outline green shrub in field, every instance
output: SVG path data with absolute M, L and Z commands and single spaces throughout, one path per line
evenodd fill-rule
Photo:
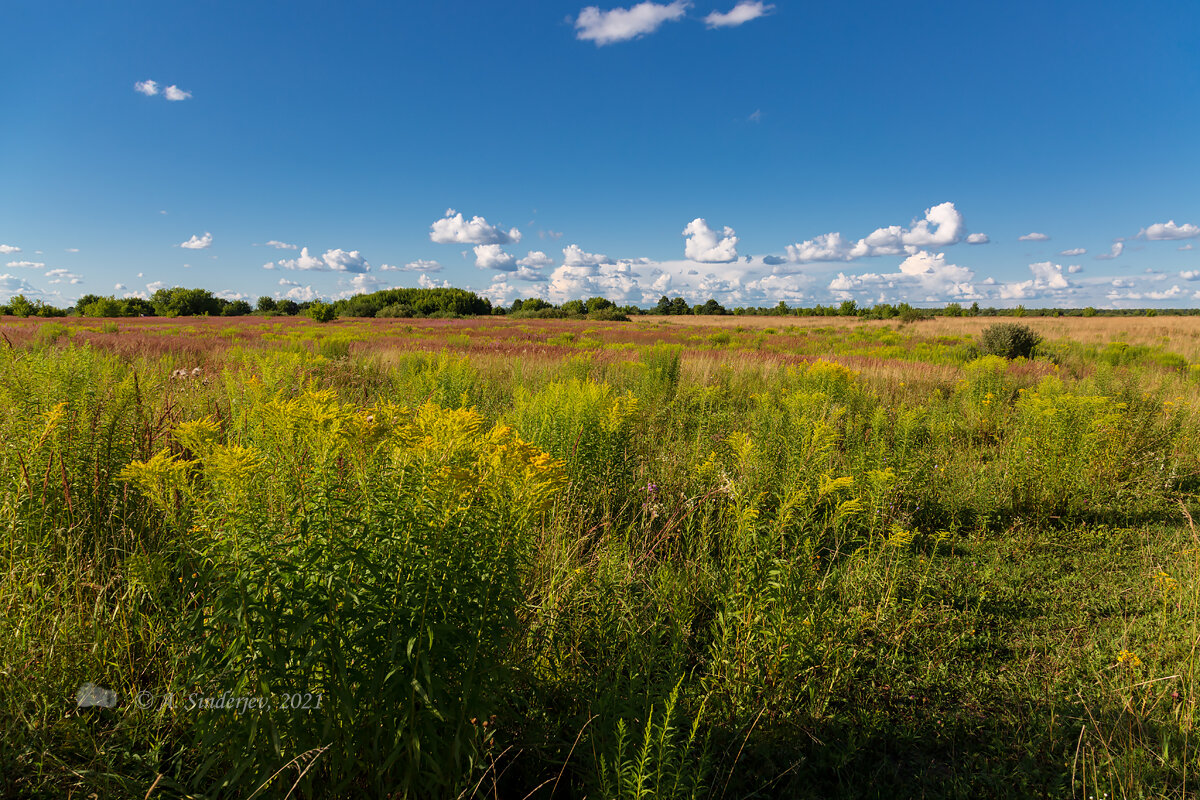
M 1011 359 L 1021 357 L 1030 359 L 1035 348 L 1041 341 L 1041 336 L 1027 326 L 1017 323 L 999 323 L 990 326 L 981 333 L 979 341 L 980 348 L 984 353 Z
M 204 420 L 182 424 L 173 435 L 187 459 L 168 449 L 126 468 L 124 475 L 177 520 L 191 519 L 188 540 L 195 571 L 184 583 L 195 599 L 184 630 L 190 644 L 181 694 L 273 697 L 268 709 L 240 714 L 194 712 L 194 758 L 180 769 L 193 788 L 243 797 L 261 786 L 274 797 L 288 795 L 294 776 L 271 784 L 271 776 L 291 759 L 314 760 L 300 786 L 325 796 L 458 796 L 480 772 L 491 736 L 485 720 L 502 710 L 509 684 L 506 662 L 523 596 L 522 577 L 532 553 L 533 523 L 560 485 L 559 467 L 549 456 L 520 440 L 509 427 L 487 427 L 477 412 L 425 406 L 413 411 L 387 404 L 358 408 L 341 404 L 329 390 L 265 402 L 236 423 L 227 440 L 215 424 Z
M 329 322 L 337 319 L 337 312 L 334 305 L 318 301 L 311 304 L 308 310 L 308 314 L 314 321 L 322 323 Z
M 682 350 L 682 346 L 658 343 L 651 347 L 641 350 L 640 355 L 641 363 L 645 364 L 649 376 L 652 382 L 657 385 L 666 396 L 673 396 L 679 383 L 680 373 L 680 358 Z
M 563 496 L 579 507 L 606 514 L 618 511 L 632 485 L 634 440 L 634 420 L 637 404 L 632 395 L 618 395 L 608 384 L 574 379 L 551 383 L 535 394 L 518 388 L 512 411 L 513 424 L 524 438 L 564 461 L 571 484 L 569 492 Z

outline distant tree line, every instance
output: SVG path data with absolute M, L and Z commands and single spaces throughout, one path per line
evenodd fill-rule
M 516 299 L 509 306 L 497 305 L 471 291 L 452 288 L 395 288 L 339 299 L 331 303 L 259 297 L 255 306 L 242 299 L 226 300 L 207 290 L 176 287 L 157 290 L 150 298 L 85 295 L 65 310 L 18 294 L 0 307 L 0 316 L 37 317 L 81 316 L 86 317 L 192 316 L 293 315 L 304 314 L 324 322 L 340 317 L 412 318 L 505 315 L 520 319 L 545 318 L 624 320 L 636 315 L 700 315 L 840 317 L 911 322 L 934 317 L 996 317 L 1189 316 L 1200 315 L 1200 309 L 1163 309 L 1029 308 L 980 308 L 978 301 L 965 308 L 955 301 L 940 308 L 921 308 L 905 303 L 861 307 L 852 299 L 830 306 L 792 307 L 783 301 L 772 307 L 725 307 L 712 298 L 701 304 L 690 305 L 683 297 L 662 297 L 650 310 L 633 305 L 620 306 L 604 297 L 573 300 L 557 305 L 538 298 Z

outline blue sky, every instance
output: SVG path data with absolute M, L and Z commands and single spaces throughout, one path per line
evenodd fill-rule
M 146 294 L 161 286 L 202 286 L 226 296 L 334 297 L 391 286 L 450 285 L 474 289 L 498 301 L 535 296 L 557 301 L 596 295 L 645 306 L 664 294 L 741 305 L 954 301 L 999 306 L 1200 306 L 1200 5 L 1193 2 L 812 2 L 731 0 L 588 6 L 580 3 L 38 2 L 8 2 L 2 15 L 6 58 L 0 98 L 0 300 L 19 292 L 64 306 L 80 294 Z

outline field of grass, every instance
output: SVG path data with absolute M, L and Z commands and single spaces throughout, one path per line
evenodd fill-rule
M 1200 321 L 1192 317 L 1023 319 L 1047 339 L 1032 360 L 981 355 L 978 335 L 994 319 L 944 318 L 904 325 L 843 318 L 640 318 L 624 324 L 558 320 L 312 320 L 247 318 L 0 320 L 0 795 L 23 797 L 965 797 L 1192 797 L 1199 781 L 1197 646 L 1200 642 L 1200 504 Z

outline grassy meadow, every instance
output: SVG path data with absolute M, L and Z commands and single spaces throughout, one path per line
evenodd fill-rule
M 480 798 L 1192 797 L 1200 784 L 1197 695 L 1200 593 L 1200 318 L 1022 318 L 1045 339 L 1030 360 L 983 355 L 979 336 L 994 319 L 944 318 L 906 324 L 841 318 L 649 317 L 614 323 L 493 318 L 435 320 L 245 318 L 0 319 L 0 795 L 19 797 L 396 797 Z M 117 703 L 79 704 L 85 683 L 117 693 Z

